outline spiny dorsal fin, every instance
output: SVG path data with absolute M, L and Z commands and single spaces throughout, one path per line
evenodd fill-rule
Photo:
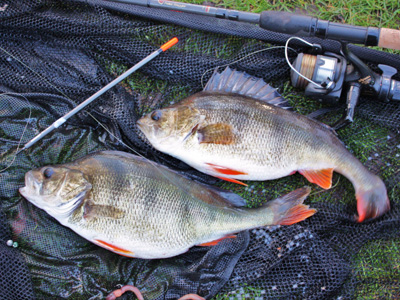
M 246 96 L 251 97 L 282 108 L 287 109 L 291 108 L 288 102 L 280 96 L 276 89 L 265 83 L 263 79 L 261 78 L 254 77 L 244 72 L 233 70 L 228 67 L 221 73 L 218 73 L 218 68 L 216 68 L 213 74 L 205 86 L 204 91 L 210 91 L 231 93 L 235 93 Z

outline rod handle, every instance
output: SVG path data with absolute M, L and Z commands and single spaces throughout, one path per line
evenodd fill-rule
M 357 44 L 362 44 L 368 46 L 377 46 L 380 39 L 380 33 L 381 29 L 374 27 L 357 26 L 346 24 L 332 22 L 318 19 L 318 18 L 305 15 L 279 11 L 265 11 L 261 13 L 260 20 L 260 27 L 269 30 L 277 32 L 300 36 L 318 37 L 324 39 L 331 39 L 344 41 Z M 392 48 L 395 43 L 392 37 L 390 37 L 392 45 L 388 40 L 385 44 L 386 48 Z M 399 37 L 397 34 L 397 41 L 399 41 Z M 394 34 L 391 30 L 390 34 Z
M 387 28 L 381 28 L 380 31 L 380 36 L 378 46 L 383 48 L 387 48 L 396 50 L 400 50 L 400 30 L 391 29 Z
M 310 25 L 312 17 L 304 15 L 289 13 L 290 12 L 274 11 L 263 11 L 260 15 L 260 27 L 271 31 L 293 35 L 297 35 L 302 36 L 309 35 Z

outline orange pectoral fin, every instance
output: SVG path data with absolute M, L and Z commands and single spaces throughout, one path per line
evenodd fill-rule
M 108 250 L 116 253 L 123 256 L 130 257 L 134 257 L 134 253 L 128 250 L 123 249 L 101 240 L 95 240 L 94 243 Z
M 200 244 L 197 246 L 214 246 L 216 245 L 221 241 L 228 238 L 235 238 L 238 236 L 234 235 L 229 235 L 224 237 L 223 237 L 219 239 L 209 242 Z
M 223 123 L 219 123 L 215 124 L 211 124 L 197 130 L 198 135 L 198 139 L 200 144 L 205 143 L 213 144 L 230 145 L 236 143 L 236 138 L 231 125 Z
M 330 169 L 312 170 L 299 170 L 299 173 L 303 175 L 309 182 L 314 183 L 325 189 L 327 189 L 331 188 L 332 184 L 332 180 L 333 168 L 328 168 Z

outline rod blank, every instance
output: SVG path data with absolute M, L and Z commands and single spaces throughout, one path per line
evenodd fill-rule
M 357 44 L 362 44 L 366 46 L 377 46 L 390 49 L 400 50 L 400 30 L 384 28 L 357 26 L 327 21 L 310 16 L 279 11 L 264 11 L 260 14 L 226 9 L 180 2 L 160 0 L 106 0 L 113 2 L 124 3 L 184 12 L 210 16 L 242 22 L 258 24 L 261 28 L 272 31 L 287 34 L 308 37 L 319 37 L 325 39 L 331 39 L 344 41 Z

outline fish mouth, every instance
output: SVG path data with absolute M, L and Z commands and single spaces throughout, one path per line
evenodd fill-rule
M 19 193 L 25 198 L 27 198 L 27 194 L 28 192 L 26 190 L 26 186 L 19 188 Z
M 166 143 L 169 144 L 169 135 L 165 136 L 162 131 L 160 133 L 160 129 L 157 124 L 153 124 L 145 117 L 142 118 L 136 121 L 136 125 L 137 125 L 141 132 L 150 144 L 151 143 L 154 147 L 155 145 L 156 144 L 162 144 Z
M 19 189 L 20 194 L 27 200 L 39 208 L 44 210 L 51 215 L 58 218 L 67 217 L 74 210 L 79 206 L 83 199 L 86 193 L 86 191 L 79 194 L 73 199 L 65 203 L 58 203 L 57 200 L 61 197 L 58 193 L 55 195 L 42 195 L 42 184 L 40 180 L 38 180 L 34 173 L 38 171 L 33 171 L 26 172 L 25 177 L 25 186 L 20 188 Z M 58 185 L 57 189 L 58 191 L 60 186 L 64 185 L 68 177 L 66 173 L 63 178 Z
M 36 206 L 40 206 L 41 199 L 40 194 L 41 186 L 40 182 L 36 179 L 32 171 L 30 171 L 25 174 L 25 186 L 20 188 L 19 189 L 19 193 L 27 200 Z
M 143 129 L 145 126 L 145 121 L 144 123 L 143 118 L 140 119 L 136 121 L 136 125 L 140 128 L 139 129 L 143 131 Z
M 37 195 L 39 190 L 40 190 L 40 185 L 38 181 L 37 181 L 32 173 L 32 171 L 30 171 L 25 174 L 25 186 L 20 188 L 19 189 L 20 194 L 29 200 L 30 200 L 31 196 L 36 195 Z
M 137 126 L 144 135 L 148 138 L 147 136 L 151 133 L 150 132 L 148 124 L 146 124 L 146 120 L 143 118 L 142 118 L 138 120 L 137 119 L 136 124 Z

